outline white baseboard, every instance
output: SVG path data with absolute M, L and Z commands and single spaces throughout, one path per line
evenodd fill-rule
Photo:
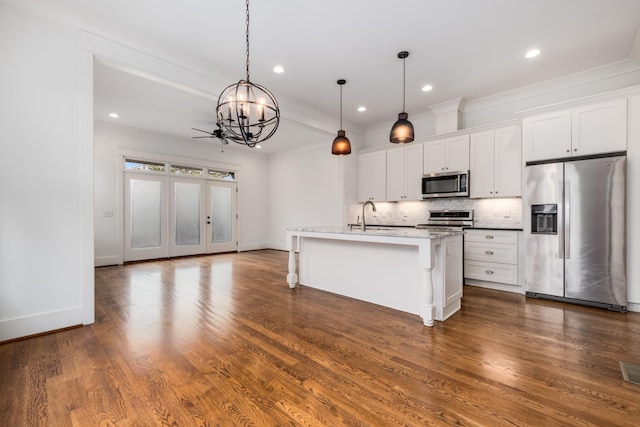
M 238 248 L 238 252 L 249 251 L 266 249 L 269 248 L 269 245 L 265 243 L 252 243 L 254 244 L 249 244 L 239 245 Z
M 279 250 L 283 251 L 287 251 L 286 244 L 284 243 L 269 243 L 268 246 L 269 249 Z
M 83 318 L 84 310 L 82 306 L 72 308 L 11 319 L 0 321 L 0 341 L 4 341 L 56 330 L 83 324 Z
M 636 303 L 627 303 L 627 311 L 634 312 L 640 312 L 640 304 Z
M 94 257 L 94 266 L 97 267 L 116 265 L 120 265 L 123 264 L 123 263 L 119 256 L 115 255 L 111 256 Z
M 497 290 L 511 292 L 520 294 L 524 294 L 524 287 L 519 285 L 514 285 L 498 283 L 472 279 L 464 279 L 464 284 L 467 285 Z

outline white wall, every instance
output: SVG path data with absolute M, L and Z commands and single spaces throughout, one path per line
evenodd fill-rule
M 306 137 L 315 139 L 317 143 L 325 143 L 317 147 L 271 156 L 269 180 L 271 184 L 269 198 L 271 214 L 269 247 L 284 250 L 286 246 L 284 240 L 286 227 L 310 225 L 342 226 L 348 221 L 348 202 L 356 199 L 356 180 L 357 149 L 363 145 L 363 137 L 353 132 L 346 132 L 352 144 L 352 156 L 335 156 L 331 154 L 331 143 L 336 136 L 318 132 L 314 134 L 306 133 Z
M 26 13 L 5 4 L 0 3 L 0 142 L 0 341 L 50 330 L 93 321 L 93 301 L 92 236 L 86 225 L 92 222 L 92 198 L 90 186 L 85 187 L 87 170 L 91 171 L 91 154 L 90 141 L 81 141 L 83 116 L 81 112 L 83 71 L 92 72 L 84 67 L 77 32 Z M 84 299 L 88 292 L 92 297 Z
M 182 139 L 156 133 L 97 121 L 95 125 L 95 249 L 96 265 L 108 265 L 122 263 L 121 232 L 118 223 L 121 219 L 122 204 L 118 165 L 124 153 L 148 153 L 163 161 L 180 160 L 181 164 L 188 163 L 196 165 L 230 165 L 232 169 L 238 170 L 238 234 L 239 250 L 261 249 L 267 247 L 269 224 L 269 164 L 267 156 L 254 152 L 250 153 L 241 152 L 232 146 L 226 146 L 223 153 L 219 141 L 208 139 Z M 113 217 L 105 216 L 104 212 L 114 212 Z

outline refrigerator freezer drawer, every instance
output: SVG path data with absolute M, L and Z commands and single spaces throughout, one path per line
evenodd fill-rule
M 464 264 L 465 278 L 517 285 L 517 265 L 492 263 L 466 260 Z
M 466 241 L 464 247 L 464 257 L 468 260 L 500 263 L 513 264 L 517 264 L 517 245 L 507 244 L 499 244 L 491 243 Z

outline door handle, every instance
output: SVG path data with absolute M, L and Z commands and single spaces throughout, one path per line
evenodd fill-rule
M 492 251 L 488 250 L 484 252 L 486 253 L 485 254 L 489 255 L 493 255 L 495 253 Z
M 568 179 L 565 183 L 565 190 L 564 219 L 565 223 L 564 238 L 565 242 L 564 247 L 564 259 L 570 259 L 570 252 L 571 230 L 571 216 L 570 218 L 571 211 L 570 182 Z
M 492 239 L 495 237 L 491 235 L 485 235 L 485 238 L 488 239 Z
M 487 270 L 489 269 L 485 270 L 485 273 L 490 274 L 490 275 L 495 273 L 491 270 Z

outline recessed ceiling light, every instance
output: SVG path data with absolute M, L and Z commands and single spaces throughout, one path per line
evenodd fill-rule
M 108 115 L 112 118 L 119 118 L 119 115 L 116 113 L 111 113 Z
M 259 149 L 262 148 L 262 147 L 263 146 L 259 145 L 254 146 Z
M 361 112 L 365 112 L 366 111 L 366 107 L 364 106 L 359 106 L 357 109 L 357 111 Z
M 278 65 L 279 66 L 275 66 L 273 69 L 274 72 L 279 74 L 284 72 L 284 68 L 282 66 Z
M 539 55 L 542 52 L 538 49 L 534 48 L 535 49 L 531 49 L 525 54 L 525 58 L 533 58 Z
M 423 92 L 428 92 L 432 90 L 433 89 L 432 85 L 426 84 L 428 85 L 423 86 L 422 89 Z

